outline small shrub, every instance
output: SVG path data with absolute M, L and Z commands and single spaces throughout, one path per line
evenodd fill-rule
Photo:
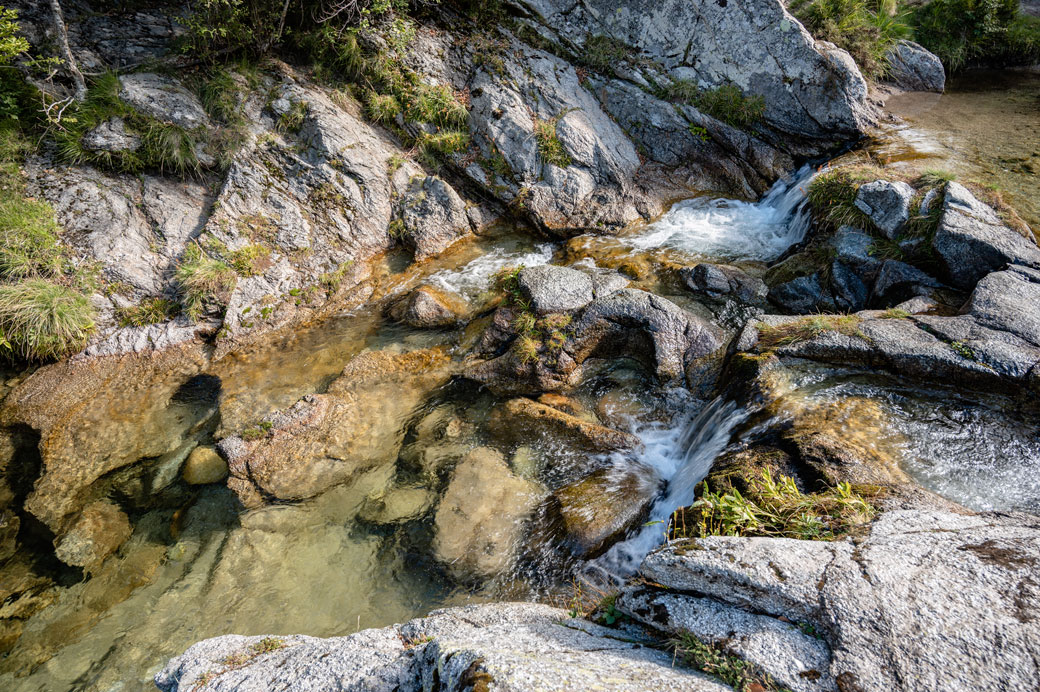
M 834 331 L 849 336 L 862 336 L 857 328 L 861 320 L 856 315 L 814 315 L 776 326 L 759 324 L 759 349 L 766 350 L 808 340 L 813 338 L 826 331 Z
M 915 27 L 915 39 L 940 58 L 949 71 L 954 72 L 972 65 L 1030 65 L 1040 61 L 1040 18 L 1022 15 L 1018 0 L 934 0 L 921 5 L 913 11 L 912 20 Z
M 163 322 L 177 316 L 180 312 L 180 305 L 173 301 L 157 297 L 142 300 L 138 305 L 117 309 L 115 314 L 118 324 L 124 327 L 128 326 L 139 327 Z
M 691 633 L 683 631 L 668 642 L 676 659 L 683 664 L 720 680 L 737 692 L 780 692 L 781 688 L 772 677 L 753 664 L 737 656 L 727 653 L 721 643 L 706 643 Z
M 582 64 L 594 70 L 607 75 L 613 74 L 615 64 L 627 58 L 630 54 L 631 49 L 621 41 L 606 35 L 600 34 L 590 36 L 586 39 L 581 57 Z
M 18 357 L 30 361 L 36 361 L 64 357 L 83 348 L 95 327 L 93 306 L 83 292 L 48 279 L 32 278 L 12 284 L 0 285 L 0 345 Z
M 238 279 L 235 271 L 224 262 L 204 254 L 199 245 L 191 244 L 185 251 L 181 262 L 176 271 L 176 278 L 182 290 L 184 310 L 187 316 L 193 320 L 199 319 L 208 303 L 223 303 Z
M 534 131 L 538 146 L 539 154 L 546 163 L 562 168 L 567 168 L 574 162 L 556 133 L 557 125 L 563 113 L 553 118 L 546 120 L 535 118 L 534 125 Z

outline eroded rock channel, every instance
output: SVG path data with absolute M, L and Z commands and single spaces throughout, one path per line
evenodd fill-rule
M 0 687 L 13 690 L 787 690 L 1031 689 L 1040 675 L 1040 251 L 1031 226 L 984 181 L 929 168 L 884 99 L 943 98 L 943 65 L 917 43 L 895 43 L 886 84 L 866 79 L 849 53 L 814 36 L 777 0 L 576 2 L 518 0 L 500 5 L 493 19 L 463 3 L 388 10 L 333 56 L 298 38 L 283 56 L 208 70 L 182 48 L 195 35 L 190 12 L 155 1 L 130 10 L 66 3 L 67 42 L 90 81 L 77 115 L 10 160 L 19 199 L 47 210 L 62 268 L 18 275 L 0 255 L 0 291 L 42 280 L 83 291 L 91 322 L 59 358 L 12 357 L 0 388 Z M 14 2 L 33 51 L 57 41 L 47 8 Z M 190 137 L 178 160 L 156 157 L 158 131 Z M 25 345 L 4 316 L 0 342 L 14 352 Z M 64 98 L 64 75 L 33 88 Z

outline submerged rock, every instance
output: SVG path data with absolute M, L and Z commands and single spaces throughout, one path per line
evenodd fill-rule
M 457 295 L 442 291 L 431 286 L 420 286 L 392 306 L 389 313 L 391 318 L 415 328 L 441 328 L 454 326 L 463 320 L 469 308 L 462 299 Z
M 392 487 L 383 492 L 367 497 L 362 505 L 358 515 L 359 519 L 365 522 L 383 525 L 399 523 L 419 518 L 426 514 L 436 500 L 436 495 L 429 488 L 421 487 Z
M 221 482 L 228 477 L 228 466 L 226 461 L 217 453 L 216 449 L 210 446 L 199 446 L 194 449 L 187 458 L 181 471 L 184 481 L 190 485 L 202 485 Z
M 458 462 L 451 480 L 438 506 L 434 521 L 435 536 L 433 543 L 434 555 L 453 573 L 463 579 L 491 577 L 502 572 L 512 561 L 523 535 L 523 523 L 544 496 L 544 490 L 537 484 L 513 475 L 501 453 L 489 448 L 475 448 Z
M 63 534 L 55 542 L 55 553 L 60 560 L 69 565 L 83 567 L 88 572 L 93 570 L 107 557 L 118 549 L 130 536 L 132 531 L 128 517 L 117 507 L 109 502 L 97 501 L 86 506 Z
M 538 440 L 551 444 L 557 442 L 586 451 L 603 452 L 640 448 L 642 442 L 634 435 L 584 420 L 547 405 L 524 398 L 515 398 L 493 409 L 488 422 L 489 429 L 501 440 L 527 442 Z

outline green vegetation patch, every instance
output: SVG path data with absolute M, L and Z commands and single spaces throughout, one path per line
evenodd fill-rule
M 763 536 L 786 537 L 807 540 L 835 540 L 872 521 L 876 510 L 866 497 L 846 482 L 816 493 L 802 493 L 791 476 L 779 475 L 775 480 L 770 469 L 764 469 L 758 477 L 748 479 L 746 494 L 734 487 L 717 493 L 704 483 L 699 497 L 688 510 L 685 519 L 685 528 L 701 538 L 714 535 L 737 536 Z
M 224 306 L 237 281 L 237 274 L 229 265 L 222 260 L 212 257 L 205 253 L 199 245 L 193 243 L 187 247 L 174 274 L 181 290 L 184 312 L 190 319 L 197 320 L 208 307 Z
M 828 41 L 849 52 L 855 60 L 866 78 L 876 80 L 884 77 L 889 69 L 887 53 L 900 40 L 908 38 L 913 34 L 905 16 L 897 10 L 897 0 L 793 0 L 789 6 L 790 11 L 799 19 L 816 39 Z
M 120 326 L 128 326 L 139 327 L 163 322 L 173 318 L 180 314 L 181 306 L 174 301 L 164 298 L 155 297 L 142 300 L 138 305 L 117 309 L 115 313 L 116 319 Z
M 858 328 L 861 319 L 854 315 L 814 315 L 775 326 L 758 323 L 759 337 L 758 343 L 760 350 L 768 350 L 779 347 L 809 340 L 827 331 L 833 331 L 849 336 L 863 337 Z
M 976 65 L 1008 66 L 1013 65 L 1031 65 L 1040 62 L 1040 18 L 1028 16 L 1021 12 L 1019 0 L 932 0 L 919 6 L 909 15 L 914 26 L 914 38 L 940 58 L 949 71 L 957 71 L 963 68 Z
M 614 66 L 629 57 L 632 51 L 625 43 L 613 37 L 601 34 L 587 36 L 580 59 L 581 63 L 587 67 L 598 72 L 609 75 L 614 74 Z
M 534 122 L 534 131 L 538 146 L 539 154 L 546 163 L 562 168 L 567 168 L 574 162 L 556 133 L 557 125 L 564 114 L 562 113 L 554 117 L 546 120 L 535 117 Z
M 723 85 L 713 89 L 702 89 L 693 82 L 679 79 L 674 81 L 669 87 L 665 89 L 663 95 L 670 100 L 688 104 L 700 111 L 734 127 L 747 129 L 761 120 L 765 110 L 765 101 L 761 95 L 746 95 L 736 85 Z
M 748 661 L 727 652 L 721 643 L 703 641 L 693 634 L 684 630 L 668 641 L 668 645 L 677 661 L 684 665 L 709 675 L 723 682 L 737 692 L 781 692 L 785 690 L 767 673 Z

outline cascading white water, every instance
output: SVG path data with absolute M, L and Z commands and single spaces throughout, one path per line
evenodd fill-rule
M 473 297 L 487 289 L 492 276 L 504 267 L 535 266 L 549 263 L 553 254 L 553 246 L 548 243 L 541 243 L 530 252 L 510 251 L 500 248 L 496 248 L 456 269 L 439 271 L 428 278 L 430 284 L 445 290 L 455 292 L 466 297 Z
M 603 555 L 587 564 L 584 570 L 586 578 L 600 583 L 621 582 L 635 572 L 643 558 L 663 541 L 668 519 L 674 510 L 693 503 L 696 485 L 706 476 L 714 461 L 728 444 L 733 429 L 747 418 L 747 412 L 732 402 L 717 397 L 700 411 L 684 416 L 677 425 L 667 428 L 651 428 L 640 433 L 645 446 L 644 462 L 655 469 L 667 483 L 665 491 L 654 503 L 647 523 L 638 533 L 615 545 Z
M 769 261 L 777 258 L 790 247 L 804 239 L 810 223 L 810 216 L 805 203 L 808 184 L 816 172 L 807 164 L 789 179 L 778 181 L 759 201 L 751 203 L 728 199 L 694 198 L 677 203 L 660 219 L 647 227 L 645 232 L 623 239 L 626 243 L 637 249 L 669 248 L 693 255 L 730 260 L 748 260 Z

